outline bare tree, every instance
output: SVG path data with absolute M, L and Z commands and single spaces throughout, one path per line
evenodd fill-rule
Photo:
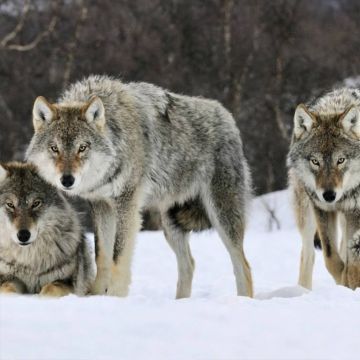
M 360 71 L 359 4 L 357 0 L 312 1 L 308 0 L 212 0 L 206 1 L 180 0 L 125 0 L 116 2 L 111 0 L 31 0 L 0 0 L 0 145 L 0 156 L 2 160 L 21 158 L 32 133 L 30 118 L 32 104 L 36 96 L 42 94 L 52 99 L 68 84 L 91 73 L 105 73 L 131 80 L 152 82 L 178 92 L 218 99 L 232 112 L 242 133 L 246 152 L 252 171 L 256 190 L 258 194 L 286 187 L 286 157 L 292 125 L 292 117 L 295 106 L 346 78 L 358 75 Z
M 12 42 L 16 39 L 23 29 L 31 9 L 31 4 L 30 0 L 24 0 L 22 12 L 14 29 L 4 36 L 0 42 L 0 50 L 1 50 L 28 51 L 33 50 L 42 40 L 50 35 L 55 29 L 56 24 L 58 20 L 58 17 L 55 10 L 58 8 L 59 1 L 52 2 L 56 5 L 53 6 L 54 14 L 51 18 L 49 22 L 42 31 L 37 34 L 35 38 L 25 44 L 16 43 Z

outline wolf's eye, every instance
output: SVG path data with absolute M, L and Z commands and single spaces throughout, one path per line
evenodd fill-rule
M 50 148 L 52 152 L 57 153 L 58 153 L 58 147 L 56 145 L 52 145 Z
M 338 166 L 340 164 L 343 164 L 344 163 L 346 159 L 342 157 L 343 158 L 339 158 L 337 162 Z
M 319 161 L 317 159 L 313 158 L 310 160 L 313 165 L 318 166 L 320 165 Z
M 14 204 L 11 202 L 7 202 L 6 205 L 7 208 L 11 210 L 14 210 L 15 208 Z
M 41 200 L 38 200 L 34 201 L 31 207 L 32 209 L 36 209 L 40 207 L 42 203 Z
M 80 153 L 84 152 L 87 148 L 87 145 L 81 144 L 83 145 L 80 145 L 78 152 L 79 150 L 79 154 Z

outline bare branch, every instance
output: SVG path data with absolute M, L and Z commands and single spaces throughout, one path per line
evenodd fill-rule
M 7 49 L 11 50 L 22 51 L 28 51 L 34 49 L 43 39 L 51 34 L 54 30 L 58 19 L 55 15 L 51 20 L 49 24 L 47 29 L 37 35 L 34 40 L 27 44 L 24 45 L 18 44 L 7 45 Z
M 268 202 L 263 199 L 261 201 L 269 215 L 269 231 L 272 231 L 273 225 L 274 222 L 277 230 L 280 230 L 281 226 L 279 219 L 277 218 L 275 209 L 271 208 Z
M 32 50 L 45 38 L 51 34 L 54 30 L 58 21 L 58 17 L 56 13 L 51 19 L 46 29 L 39 33 L 33 40 L 26 44 L 8 44 L 13 40 L 14 40 L 19 33 L 23 30 L 24 24 L 30 10 L 30 0 L 24 0 L 24 6 L 23 11 L 17 25 L 16 26 L 13 31 L 12 31 L 3 38 L 0 43 L 0 49 L 10 50 L 23 52 Z M 55 4 L 56 4 L 55 9 L 59 6 L 57 0 Z
M 74 55 L 79 41 L 80 33 L 81 26 L 84 24 L 87 18 L 88 14 L 88 9 L 83 0 L 81 0 L 80 5 L 79 21 L 77 23 L 73 40 L 69 45 L 68 53 L 68 57 L 65 68 L 64 72 L 63 81 L 63 87 L 64 87 L 68 84 L 70 80 L 71 70 L 73 65 L 74 59 Z
M 13 30 L 11 32 L 4 36 L 4 37 L 0 42 L 0 48 L 5 48 L 9 42 L 15 38 L 20 32 L 23 28 L 25 21 L 30 9 L 30 2 L 29 0 L 25 0 L 23 10 L 20 18 L 17 24 Z
M 225 67 L 224 65 L 226 79 L 224 92 L 226 96 L 230 90 L 231 70 L 231 65 L 232 61 L 231 56 L 232 51 L 231 44 L 232 39 L 231 26 L 232 14 L 234 6 L 234 0 L 225 0 L 223 3 L 223 28 L 225 60 Z
M 255 23 L 253 27 L 252 34 L 252 45 L 250 50 L 247 55 L 243 65 L 241 73 L 237 74 L 233 74 L 233 101 L 232 99 L 233 106 L 233 110 L 236 115 L 240 114 L 241 110 L 242 100 L 244 89 L 246 79 L 250 71 L 254 61 L 256 52 L 258 51 L 258 39 L 262 34 L 264 27 L 263 25 L 260 26 L 259 24 Z
M 8 118 L 6 119 L 13 120 L 13 114 L 11 110 L 7 104 L 4 98 L 0 92 L 0 109 L 1 109 L 3 114 Z

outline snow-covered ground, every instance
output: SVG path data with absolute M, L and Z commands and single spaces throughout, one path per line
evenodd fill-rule
M 161 232 L 139 234 L 133 266 L 133 281 L 129 297 L 123 299 L 100 296 L 81 298 L 70 296 L 60 299 L 42 299 L 22 296 L 16 297 L 0 296 L 0 359 L 204 359 L 360 359 L 360 290 L 354 291 L 335 285 L 325 269 L 321 253 L 318 251 L 314 275 L 314 290 L 309 292 L 297 286 L 297 282 L 300 248 L 300 239 L 294 227 L 287 194 L 283 191 L 255 199 L 250 217 L 250 225 L 246 237 L 246 253 L 252 268 L 255 287 L 255 299 L 244 298 L 235 296 L 235 284 L 228 255 L 216 233 L 211 231 L 192 236 L 191 245 L 196 265 L 192 299 L 174 300 L 177 273 L 175 259 Z M 276 222 L 269 222 L 266 207 L 275 209 L 281 227 L 278 231 Z

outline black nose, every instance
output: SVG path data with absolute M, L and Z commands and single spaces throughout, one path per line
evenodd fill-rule
M 326 190 L 323 194 L 323 196 L 324 200 L 328 202 L 332 202 L 334 201 L 336 197 L 336 193 L 334 191 L 330 190 Z
M 61 182 L 64 187 L 69 188 L 74 184 L 75 180 L 75 178 L 71 175 L 63 175 L 61 179 Z
M 31 235 L 31 234 L 28 230 L 24 229 L 22 230 L 20 230 L 17 234 L 17 236 L 20 242 L 25 243 L 30 239 Z

